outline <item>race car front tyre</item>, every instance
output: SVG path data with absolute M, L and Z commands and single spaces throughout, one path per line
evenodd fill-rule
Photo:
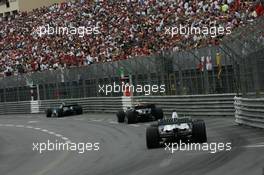
M 156 120 L 163 119 L 164 113 L 163 115 L 163 110 L 160 108 L 154 108 L 153 111 L 152 115 L 154 116 Z
M 117 115 L 117 119 L 118 123 L 124 123 L 125 119 L 125 112 L 123 110 L 119 110 L 121 111 L 118 111 L 116 115 Z
M 152 127 L 148 127 L 146 131 L 146 144 L 148 149 L 158 148 L 160 145 L 159 140 L 160 142 L 159 130 L 158 132 L 158 127 L 154 127 L 150 126 Z
M 127 111 L 126 120 L 127 124 L 131 124 L 136 123 L 137 114 L 133 111 L 129 111 L 128 113 Z
M 46 113 L 46 117 L 49 118 L 50 118 L 52 114 L 52 110 L 51 109 L 47 109 Z
M 206 129 L 205 122 L 202 120 L 198 120 L 193 122 L 192 137 L 193 142 L 198 143 L 203 143 L 207 142 L 207 138 Z
M 83 109 L 81 108 L 79 108 L 77 112 L 78 116 L 79 115 L 83 114 Z

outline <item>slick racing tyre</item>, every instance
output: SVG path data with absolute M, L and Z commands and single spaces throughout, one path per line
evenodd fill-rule
M 128 111 L 126 117 L 126 122 L 127 124 L 131 124 L 136 123 L 137 115 L 134 111 Z
M 79 115 L 83 114 L 83 109 L 81 108 L 80 107 L 77 111 L 78 116 Z
M 117 115 L 117 119 L 118 123 L 124 123 L 125 119 L 125 112 L 123 110 L 119 110 L 121 111 L 118 111 L 116 115 Z
M 58 118 L 59 117 L 58 113 L 53 112 L 51 115 L 52 118 Z
M 193 142 L 198 143 L 202 143 L 207 142 L 207 139 L 206 128 L 205 124 L 203 120 L 197 120 L 193 122 L 192 137 Z
M 52 114 L 52 110 L 51 109 L 47 109 L 46 113 L 46 117 L 49 118 L 50 118 Z
M 158 148 L 160 144 L 160 142 L 159 144 L 160 138 L 158 128 L 159 127 L 154 127 L 150 126 L 152 127 L 148 127 L 146 131 L 146 144 L 148 149 Z

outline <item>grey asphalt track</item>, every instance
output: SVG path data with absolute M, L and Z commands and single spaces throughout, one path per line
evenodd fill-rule
M 51 118 L 47 118 L 43 115 L 18 115 L 0 116 L 0 175 L 162 175 L 167 174 L 192 175 L 263 175 L 264 161 L 264 130 L 235 125 L 233 118 L 216 118 L 210 117 L 204 118 L 207 126 L 208 143 L 217 142 L 232 142 L 232 150 L 228 151 L 218 152 L 214 154 L 204 151 L 177 151 L 172 154 L 164 148 L 150 150 L 146 149 L 145 136 L 146 127 L 151 123 L 141 123 L 132 125 L 120 124 L 116 123 L 115 115 L 111 114 L 86 114 L 78 116 L 74 116 L 56 119 Z M 85 142 L 100 143 L 100 151 L 88 151 L 83 154 L 72 151 L 57 151 L 40 153 L 33 149 L 33 143 L 50 141 L 64 142 L 68 139 L 75 143 Z

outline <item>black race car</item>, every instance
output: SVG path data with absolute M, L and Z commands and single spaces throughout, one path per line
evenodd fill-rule
M 127 108 L 126 110 L 121 110 L 117 112 L 117 119 L 119 123 L 123 123 L 125 122 L 128 124 L 132 124 L 141 121 L 151 120 L 152 121 L 160 119 L 163 119 L 163 110 L 160 108 L 158 108 L 154 105 L 156 104 L 150 104 L 145 103 L 141 104 L 138 104 L 131 108 Z
M 46 115 L 48 118 L 51 117 L 60 117 L 74 115 L 79 115 L 83 113 L 83 110 L 81 106 L 77 104 L 68 104 L 62 103 L 59 107 L 55 108 L 50 108 L 46 110 Z
M 149 127 L 147 128 L 146 133 L 146 144 L 148 149 L 159 147 L 162 142 L 178 140 L 183 140 L 190 141 L 196 143 L 202 143 L 207 142 L 207 138 L 205 122 L 202 120 L 191 119 L 190 117 L 185 117 L 179 118 L 176 112 L 174 112 L 172 116 L 172 118 L 159 120 L 157 123 L 153 124 Z

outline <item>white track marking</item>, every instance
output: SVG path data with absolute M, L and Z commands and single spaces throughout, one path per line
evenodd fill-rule
M 51 135 L 54 135 L 55 133 L 51 131 L 47 132 Z
M 22 125 L 6 124 L 0 124 L 0 127 L 12 127 L 21 128 L 32 129 L 37 130 L 42 132 L 47 133 L 53 136 L 58 137 L 63 140 L 67 143 L 71 143 L 71 142 L 68 138 L 63 136 L 63 135 L 50 131 L 46 129 L 38 128 L 40 127 L 35 127 L 28 125 Z
M 166 167 L 170 166 L 172 162 L 172 158 L 169 158 L 167 159 L 162 160 L 161 164 L 160 162 L 160 167 Z
M 110 124 L 118 124 L 118 122 L 114 121 L 109 121 Z
M 97 122 L 102 122 L 102 120 L 96 119 L 90 121 Z
M 26 126 L 24 125 L 16 125 L 16 127 L 20 128 L 24 128 Z
M 56 137 L 62 137 L 62 135 L 60 134 L 55 134 Z
M 250 145 L 244 146 L 242 147 L 249 148 L 264 148 L 264 144 L 263 143 L 262 144 Z
M 40 121 L 28 121 L 29 125 L 31 123 L 36 123 Z
M 61 139 L 65 140 L 69 140 L 69 139 L 65 137 L 61 137 Z
M 131 124 L 128 126 L 139 127 L 140 125 L 135 124 Z
M 65 143 L 73 143 L 69 140 L 66 140 Z

